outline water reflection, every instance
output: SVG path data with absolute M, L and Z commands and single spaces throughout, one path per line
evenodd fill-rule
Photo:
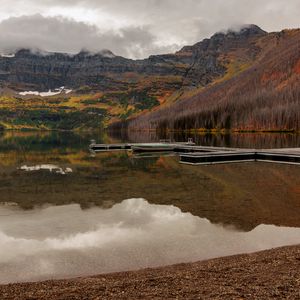
M 59 205 L 77 203 L 84 209 L 94 205 L 104 208 L 109 208 L 125 199 L 132 198 L 144 198 L 153 204 L 175 205 L 183 211 L 188 212 L 217 224 L 232 225 L 248 232 L 260 224 L 272 224 L 280 226 L 300 227 L 300 220 L 299 216 L 300 208 L 300 166 L 280 165 L 261 163 L 251 163 L 208 166 L 200 166 L 196 167 L 178 164 L 178 157 L 165 157 L 157 156 L 137 157 L 129 152 L 98 153 L 92 158 L 88 150 L 88 146 L 91 135 L 81 135 L 69 133 L 12 133 L 4 133 L 3 139 L 0 143 L 0 202 L 16 203 L 24 209 L 31 209 L 36 206 L 47 204 Z M 43 170 L 28 172 L 20 169 L 23 165 L 30 168 L 40 166 L 58 166 L 63 172 L 73 170 L 64 175 Z M 103 141 L 109 138 L 103 134 L 98 141 Z
M 99 142 L 119 142 L 120 138 L 104 135 L 49 132 L 4 132 L 0 138 L 0 231 L 0 283 L 5 282 L 67 277 L 156 266 L 264 249 L 277 246 L 299 243 L 300 237 L 300 166 L 259 163 L 251 163 L 203 166 L 191 166 L 179 164 L 177 156 L 134 155 L 130 152 L 97 153 L 93 158 L 88 150 L 90 139 L 94 138 Z M 291 146 L 298 141 L 298 136 L 288 137 L 260 136 L 255 143 L 267 148 L 278 145 Z M 243 137 L 240 143 L 235 135 L 225 142 L 233 146 L 244 144 L 251 145 L 256 136 Z M 216 139 L 205 136 L 205 140 L 197 142 L 212 145 L 222 145 L 222 137 Z
M 300 147 L 300 135 L 291 133 L 234 133 L 230 134 L 212 133 L 198 133 L 176 132 L 159 133 L 155 132 L 135 131 L 126 132 L 128 131 L 118 132 L 111 131 L 110 135 L 119 140 L 125 142 L 156 142 L 162 139 L 168 139 L 179 142 L 186 142 L 190 137 L 195 141 L 197 145 L 208 146 L 223 147 L 246 148 L 268 149 L 269 148 L 283 148 Z
M 35 132 L 25 131 L 0 131 L 0 151 L 10 150 L 14 149 L 21 150 L 45 150 L 50 147 L 59 147 L 62 152 L 69 148 L 76 149 L 86 148 L 92 138 L 99 143 L 138 142 L 157 142 L 161 139 L 165 139 L 180 142 L 185 142 L 191 137 L 197 145 L 223 147 L 260 148 L 283 148 L 300 147 L 300 134 L 286 133 L 235 133 L 231 134 L 209 133 L 197 133 L 175 132 L 163 133 L 139 131 L 129 132 L 125 131 L 97 132 L 74 133 L 70 132 L 39 131 Z
M 84 211 L 77 205 L 60 206 L 36 209 L 31 211 L 23 211 L 14 207 L 0 206 L 0 283 L 37 280 L 49 278 L 60 278 L 119 271 L 187 262 L 233 254 L 256 251 L 284 245 L 295 244 L 300 241 L 300 228 L 277 227 L 270 225 L 260 225 L 250 232 L 245 233 L 232 228 L 212 224 L 207 220 L 182 211 L 174 206 L 160 205 L 152 205 L 142 199 L 130 199 L 115 205 L 110 209 L 92 208 Z

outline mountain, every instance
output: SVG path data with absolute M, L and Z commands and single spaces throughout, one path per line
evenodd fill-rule
M 132 60 L 117 56 L 109 51 L 102 52 L 94 54 L 87 51 L 82 51 L 76 55 L 72 55 L 60 53 L 50 53 L 25 49 L 18 50 L 15 55 L 10 57 L 0 57 L 0 82 L 1 86 L 15 86 L 19 88 L 54 89 L 64 85 L 70 88 L 79 88 L 83 85 L 89 85 L 102 90 L 109 90 L 128 82 L 127 75 L 144 76 L 177 76 L 184 81 L 185 85 L 205 85 L 213 80 L 214 78 L 224 74 L 226 70 L 223 64 L 223 61 L 218 59 L 220 52 L 224 54 L 230 51 L 232 47 L 244 49 L 243 55 L 251 57 L 255 54 L 255 49 L 247 54 L 246 51 L 251 48 L 251 38 L 267 34 L 256 26 L 253 25 L 238 32 L 228 32 L 226 35 L 222 33 L 217 34 L 212 37 L 194 45 L 186 47 L 174 54 L 150 56 L 148 59 L 140 60 Z M 139 81 L 138 77 L 135 82 Z
M 72 129 L 80 127 L 96 127 L 100 124 L 110 124 L 112 128 L 127 127 L 133 129 L 200 129 L 290 129 L 299 128 L 299 119 L 297 114 L 298 102 L 297 88 L 299 81 L 299 30 L 284 31 L 279 33 L 268 33 L 254 25 L 248 25 L 238 31 L 231 30 L 219 33 L 192 46 L 186 46 L 174 54 L 154 55 L 142 60 L 132 60 L 117 56 L 108 50 L 97 53 L 83 51 L 75 55 L 60 53 L 51 53 L 22 49 L 12 55 L 0 57 L 0 125 L 7 128 L 30 127 L 64 129 Z M 265 124 L 264 117 L 269 118 L 269 114 L 280 123 Z M 291 112 L 291 117 L 282 115 L 284 110 Z M 271 110 L 266 109 L 275 105 L 281 109 Z M 260 120 L 256 119 L 259 114 Z
M 162 131 L 173 130 L 225 130 L 248 131 L 300 131 L 300 30 L 285 30 L 281 32 L 266 34 L 262 33 L 253 37 L 248 36 L 239 37 L 235 34 L 217 34 L 209 41 L 219 40 L 222 46 L 219 57 L 225 54 L 231 61 L 227 66 L 225 74 L 204 88 L 198 89 L 192 94 L 183 94 L 180 100 L 168 106 L 159 108 L 154 111 L 131 120 L 125 124 L 127 128 L 136 130 L 153 129 Z M 247 49 L 240 46 L 240 41 L 245 38 L 248 42 Z M 244 69 L 240 65 L 248 61 Z M 113 127 L 118 127 L 119 123 Z M 238 42 L 236 45 L 235 38 Z

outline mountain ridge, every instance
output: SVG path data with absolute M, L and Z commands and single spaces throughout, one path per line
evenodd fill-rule
M 137 130 L 154 129 L 172 130 L 181 127 L 169 122 L 163 115 L 173 116 L 174 120 L 183 115 L 190 109 L 191 103 L 205 102 L 208 108 L 221 101 L 218 96 L 213 102 L 204 99 L 206 94 L 210 94 L 212 90 L 222 89 L 222 85 L 236 77 L 242 79 L 239 84 L 235 78 L 234 86 L 243 86 L 242 75 L 265 61 L 271 55 L 276 61 L 276 56 L 281 57 L 281 52 L 276 53 L 277 47 L 280 51 L 287 52 L 279 45 L 286 40 L 287 44 L 294 39 L 297 44 L 300 30 L 286 30 L 276 33 L 268 33 L 255 25 L 248 25 L 238 31 L 232 30 L 216 33 L 209 39 L 205 39 L 191 46 L 185 46 L 175 53 L 159 55 L 153 55 L 146 59 L 134 60 L 116 56 L 108 50 L 103 53 L 90 53 L 85 51 L 72 55 L 60 53 L 53 53 L 46 55 L 35 53 L 29 50 L 19 50 L 14 57 L 0 57 L 0 95 L 5 98 L 9 94 L 13 101 L 2 101 L 2 108 L 6 109 L 5 116 L 14 106 L 15 112 L 11 119 L 17 118 L 19 113 L 26 105 L 26 124 L 31 120 L 33 111 L 37 113 L 43 108 L 55 113 L 63 112 L 64 116 L 70 112 L 92 113 L 96 110 L 105 116 L 105 125 L 114 123 L 113 128 L 126 127 Z M 62 87 L 71 92 L 68 96 L 64 93 L 56 96 L 44 98 L 37 96 L 28 95 L 25 91 L 46 91 L 56 89 Z M 229 121 L 211 122 L 200 124 L 207 129 L 224 129 Z M 267 82 L 270 78 L 276 82 L 276 74 L 265 74 L 261 82 Z M 236 124 L 237 128 L 254 128 L 247 125 Z M 228 90 L 224 91 L 223 99 L 233 87 L 227 85 Z M 192 126 L 182 123 L 182 128 L 190 130 Z M 203 104 L 192 105 L 195 112 Z M 194 122 L 193 126 L 199 129 L 199 122 Z M 181 102 L 187 106 L 178 110 Z M 298 52 L 296 48 L 291 47 L 295 53 L 297 58 Z M 162 126 L 163 120 L 167 122 L 168 126 Z M 275 64 L 266 66 L 270 70 Z M 263 83 L 259 88 L 265 89 Z M 33 123 L 37 121 L 35 115 Z M 93 126 L 98 126 L 96 121 Z M 176 112 L 177 116 L 172 115 Z
M 48 52 L 37 49 L 32 50 L 28 49 L 19 49 L 13 57 L 0 57 L 0 85 L 2 86 L 8 83 L 17 85 L 21 85 L 19 88 L 35 87 L 39 89 L 51 89 L 66 86 L 70 88 L 77 88 L 85 84 L 94 84 L 98 76 L 101 82 L 101 76 L 108 78 L 111 73 L 120 75 L 129 72 L 134 72 L 138 74 L 155 75 L 177 75 L 182 76 L 191 69 L 202 68 L 201 73 L 197 72 L 191 80 L 194 85 L 204 85 L 212 79 L 203 78 L 206 74 L 211 73 L 210 77 L 221 76 L 225 70 L 217 61 L 216 57 L 218 51 L 224 51 L 221 46 L 225 46 L 228 39 L 230 44 L 233 40 L 237 40 L 237 43 L 243 38 L 247 39 L 254 36 L 265 34 L 265 31 L 254 25 L 248 25 L 248 27 L 242 29 L 238 32 L 230 31 L 226 34 L 222 33 L 218 33 L 214 35 L 209 39 L 204 40 L 191 46 L 185 46 L 180 50 L 173 54 L 152 55 L 145 59 L 134 60 L 114 55 L 110 50 L 103 50 L 97 53 L 91 53 L 85 50 L 75 54 Z M 199 75 L 203 77 L 198 80 L 194 77 Z M 75 71 L 80 68 L 80 73 Z M 37 72 L 38 78 L 34 77 Z M 206 57 L 202 54 L 205 52 Z
M 179 102 L 170 107 L 164 108 L 140 117 L 129 122 L 128 128 L 138 130 L 143 129 L 174 130 L 227 130 L 250 131 L 300 131 L 300 29 L 296 30 L 287 30 L 277 33 L 270 33 L 257 41 L 264 45 L 260 54 L 250 67 L 225 80 L 218 82 Z

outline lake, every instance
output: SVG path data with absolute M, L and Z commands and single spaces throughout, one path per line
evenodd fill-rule
M 137 142 L 156 141 L 160 138 L 171 138 L 177 141 L 185 141 L 191 135 L 179 134 L 168 136 L 158 136 L 154 133 L 113 133 L 81 134 L 49 132 L 3 132 L 0 139 L 0 283 L 72 277 L 166 265 L 261 250 L 279 246 L 296 244 L 300 243 L 300 166 L 260 162 L 202 166 L 181 165 L 177 156 L 167 155 L 144 156 L 122 151 L 92 154 L 87 150 L 90 140 L 95 139 L 99 142 Z M 197 144 L 203 145 L 261 148 L 300 147 L 300 135 L 286 134 L 236 134 L 232 135 L 192 135 Z

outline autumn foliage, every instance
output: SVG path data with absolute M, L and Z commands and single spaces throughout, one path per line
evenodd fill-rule
M 114 124 L 115 129 L 121 126 L 134 130 L 202 130 L 275 130 L 300 131 L 300 30 L 286 30 L 279 33 L 272 33 L 256 39 L 255 45 L 260 48 L 260 52 L 253 63 L 243 71 L 233 75 L 217 81 L 198 91 L 191 97 L 183 97 L 174 103 L 138 117 L 124 123 Z

